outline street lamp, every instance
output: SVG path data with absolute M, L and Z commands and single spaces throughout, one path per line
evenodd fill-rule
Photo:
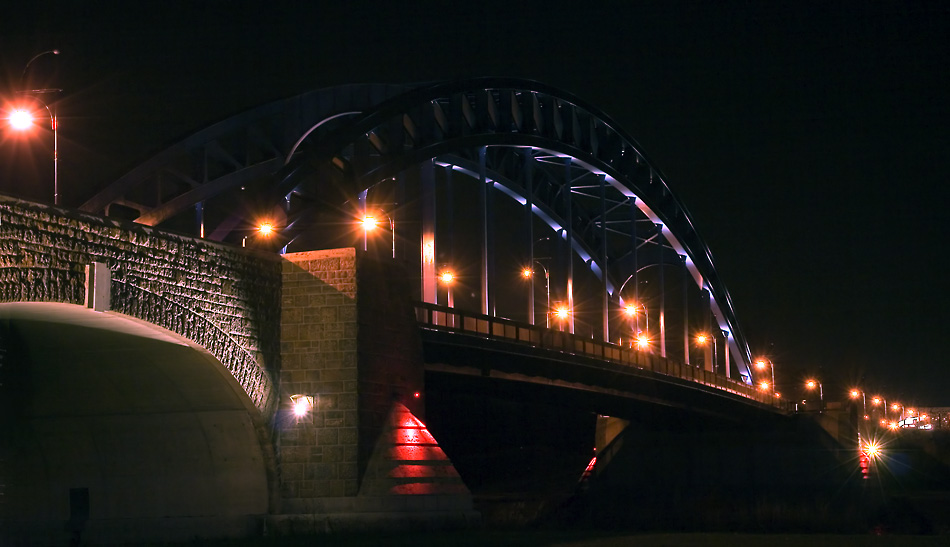
M 904 418 L 904 406 L 901 404 L 896 402 L 891 405 L 891 409 L 896 412 L 900 409 L 899 420 L 901 422 Z
M 546 306 L 545 310 L 546 328 L 550 328 L 550 313 L 551 309 L 550 292 L 550 279 L 549 270 L 539 261 L 535 260 L 534 263 L 540 266 L 544 272 L 545 277 L 546 297 Z M 534 271 L 531 266 L 527 266 L 522 269 L 522 276 L 526 279 L 533 279 Z M 531 322 L 533 325 L 534 309 L 530 310 Z M 533 305 L 533 297 L 531 301 Z M 532 292 L 533 290 L 533 283 L 532 285 Z
M 636 341 L 637 349 L 642 351 L 643 350 L 649 350 L 650 341 L 646 333 L 638 333 Z
M 862 415 L 864 415 L 867 420 L 867 407 L 866 394 L 863 390 L 856 388 L 852 388 L 849 392 L 849 398 L 856 401 L 860 397 L 862 401 Z
M 810 379 L 806 381 L 805 387 L 810 390 L 818 388 L 819 396 L 819 412 L 823 411 L 823 387 L 821 382 L 814 379 Z
M 712 342 L 712 364 L 711 368 L 712 372 L 716 373 L 718 368 L 718 354 L 717 341 L 714 336 L 709 336 L 704 332 L 697 335 L 695 339 L 697 345 L 703 347 Z M 773 377 L 773 387 L 774 385 L 774 375 Z M 704 360 L 705 362 L 705 355 Z
M 623 301 L 622 296 L 620 300 L 622 306 L 623 314 L 632 320 L 633 322 L 635 319 L 637 332 L 639 332 L 639 314 L 641 310 L 645 318 L 645 330 L 649 332 L 649 321 L 648 308 L 644 305 L 633 302 L 626 304 Z
M 17 95 L 29 98 L 41 104 L 47 111 L 50 119 L 53 136 L 54 194 L 54 205 L 59 205 L 58 164 L 58 126 L 55 105 L 50 105 L 35 95 L 58 93 L 63 89 L 45 88 L 40 89 L 25 89 L 16 91 Z M 23 131 L 29 129 L 33 123 L 33 116 L 29 109 L 19 106 L 11 111 L 8 118 L 11 125 L 15 130 Z M 35 55 L 25 65 L 21 78 L 21 85 L 25 84 L 24 80 L 31 64 L 37 59 L 47 54 L 59 55 L 60 51 L 55 49 L 42 52 Z
M 364 232 L 364 251 L 366 251 L 368 246 L 367 243 L 369 232 L 375 230 L 378 226 L 379 221 L 376 215 L 367 213 L 360 219 Z M 382 213 L 388 220 L 392 238 L 392 257 L 395 258 L 395 238 L 394 221 L 392 217 L 386 213 Z
M 767 364 L 770 369 L 771 373 L 771 381 L 770 383 L 774 390 L 775 381 L 774 370 L 774 366 L 773 362 L 769 359 L 763 358 L 758 358 L 754 363 L 756 369 L 760 371 L 764 371 Z
M 561 322 L 567 321 L 570 317 L 571 313 L 569 307 L 562 303 L 557 303 L 552 313 L 557 320 Z

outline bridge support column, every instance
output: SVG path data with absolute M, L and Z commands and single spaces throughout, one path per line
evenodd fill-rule
M 407 518 L 461 525 L 477 518 L 471 506 L 471 496 L 424 423 L 425 390 L 421 343 L 412 312 L 408 275 L 389 259 L 379 260 L 350 248 L 283 254 L 282 282 L 280 404 L 275 432 L 279 464 L 280 514 L 271 518 L 278 532 L 307 530 L 313 532 L 390 527 Z M 290 396 L 312 397 L 313 405 L 303 413 L 294 413 Z M 422 452 L 406 449 L 409 445 L 426 447 Z M 415 461 L 423 451 L 427 461 Z

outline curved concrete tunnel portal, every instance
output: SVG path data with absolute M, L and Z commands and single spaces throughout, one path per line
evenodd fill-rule
M 83 538 L 129 537 L 130 531 L 139 530 L 153 540 L 158 529 L 179 537 L 246 534 L 269 511 L 273 453 L 260 413 L 228 370 L 206 350 L 169 331 L 114 312 L 96 312 L 77 305 L 50 303 L 0 304 L 0 331 L 3 353 L 5 412 L 13 457 L 7 457 L 5 493 L 8 517 L 29 527 L 61 534 L 71 526 L 84 528 Z

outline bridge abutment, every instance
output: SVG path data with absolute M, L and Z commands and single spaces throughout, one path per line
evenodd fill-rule
M 424 426 L 424 372 L 421 341 L 416 330 L 406 276 L 394 262 L 381 262 L 348 248 L 284 254 L 281 329 L 280 409 L 276 423 L 280 470 L 281 507 L 271 521 L 283 532 L 318 532 L 371 527 L 461 524 L 476 519 L 469 494 L 453 466 Z M 290 396 L 312 397 L 313 408 L 303 416 L 294 415 Z

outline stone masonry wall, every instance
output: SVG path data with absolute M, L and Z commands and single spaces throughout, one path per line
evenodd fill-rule
M 357 309 L 355 248 L 284 254 L 281 316 L 281 353 L 282 367 L 280 375 L 281 409 L 278 436 L 281 483 L 282 513 L 293 514 L 321 512 L 317 498 L 355 496 L 358 490 L 357 469 L 358 416 L 357 411 Z M 295 394 L 314 395 L 314 410 L 304 418 L 296 418 L 291 410 L 289 396 Z
M 111 297 L 113 310 L 162 326 L 201 345 L 227 366 L 268 420 L 277 401 L 273 378 L 279 368 L 279 331 L 280 263 L 277 257 L 157 231 L 148 227 L 0 196 L 0 302 L 59 302 L 83 305 L 85 294 L 85 266 L 93 262 L 106 262 L 112 274 Z

